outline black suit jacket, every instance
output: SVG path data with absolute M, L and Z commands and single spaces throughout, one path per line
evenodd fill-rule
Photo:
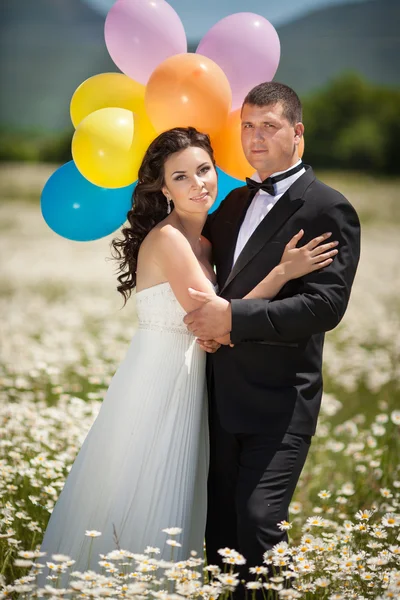
M 210 398 L 216 405 L 223 428 L 233 433 L 280 433 L 285 431 L 308 435 L 314 435 L 322 394 L 322 360 L 324 332 L 335 328 L 345 313 L 360 254 L 360 223 L 354 208 L 340 193 L 317 180 L 310 166 L 305 165 L 306 171 L 279 200 L 259 225 L 246 244 L 232 269 L 233 256 L 239 230 L 249 204 L 249 192 L 246 186 L 233 190 L 214 213 L 209 216 L 203 233 L 211 241 L 220 295 L 232 303 L 232 326 L 231 339 L 235 347 L 222 346 L 214 355 L 209 355 L 207 368 Z M 258 299 L 242 300 L 280 261 L 286 244 L 302 227 L 305 232 L 301 245 L 324 232 L 332 231 L 331 240 L 339 240 L 338 254 L 328 267 L 287 283 L 276 297 L 270 300 Z

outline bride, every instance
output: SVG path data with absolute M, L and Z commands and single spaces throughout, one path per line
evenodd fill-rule
M 201 234 L 207 215 L 217 195 L 217 175 L 209 137 L 192 128 L 177 128 L 158 135 L 148 149 L 139 172 L 139 181 L 134 191 L 133 206 L 128 215 L 129 225 L 122 230 L 123 239 L 112 241 L 120 267 L 119 290 L 126 301 L 135 287 L 139 326 L 105 396 L 101 409 L 78 454 L 50 518 L 41 547 L 51 561 L 51 555 L 61 553 L 75 559 L 74 570 L 99 570 L 99 553 L 105 554 L 117 548 L 141 553 L 149 543 L 161 549 L 161 557 L 169 558 L 168 536 L 162 529 L 173 526 L 183 529 L 174 555 L 177 560 L 187 558 L 192 550 L 202 555 L 206 516 L 206 483 L 208 463 L 208 436 L 204 347 L 213 352 L 229 340 L 206 341 L 201 348 L 183 322 L 184 315 L 200 305 L 187 293 L 190 287 L 203 292 L 216 293 L 210 243 Z M 245 297 L 274 297 L 284 283 L 327 265 L 336 251 L 330 251 L 331 245 L 322 243 L 330 234 L 324 234 L 300 249 L 295 246 L 303 233 L 299 232 L 287 245 L 279 265 Z M 46 567 L 38 577 L 42 586 L 49 571 Z

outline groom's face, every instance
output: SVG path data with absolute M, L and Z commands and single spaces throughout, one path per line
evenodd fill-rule
M 299 159 L 297 150 L 304 128 L 302 123 L 291 124 L 283 114 L 283 107 L 281 103 L 277 103 L 260 107 L 255 105 L 245 104 L 242 110 L 241 139 L 244 152 L 248 161 L 259 174 L 263 180 L 275 172 L 287 169 Z

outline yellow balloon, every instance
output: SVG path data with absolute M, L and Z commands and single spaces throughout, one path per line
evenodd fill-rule
M 135 174 L 134 182 L 137 178 L 138 172 L 146 151 L 150 144 L 158 135 L 152 123 L 146 113 L 141 114 L 135 114 L 134 120 L 135 122 L 134 147 L 133 171 Z
M 112 188 L 124 187 L 134 182 L 137 178 L 138 170 L 148 145 L 157 136 L 148 119 L 139 116 L 126 109 L 109 107 L 98 110 L 90 114 L 81 121 L 73 136 L 72 143 L 72 154 L 75 164 L 82 175 L 92 183 L 101 187 Z
M 72 122 L 75 129 L 85 117 L 99 109 L 113 107 L 124 108 L 133 112 L 141 116 L 145 115 L 144 97 L 145 95 L 145 86 L 133 80 L 121 73 L 102 73 L 89 78 L 80 85 L 73 94 L 70 105 L 70 113 Z

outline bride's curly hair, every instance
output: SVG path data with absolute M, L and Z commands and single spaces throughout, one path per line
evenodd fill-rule
M 204 149 L 209 155 L 215 167 L 215 160 L 209 136 L 196 130 L 192 127 L 184 128 L 179 127 L 169 130 L 159 135 L 150 145 L 144 157 L 138 173 L 138 182 L 132 195 L 132 207 L 127 214 L 128 225 L 122 229 L 123 239 L 116 238 L 111 242 L 113 258 L 119 262 L 117 290 L 123 295 L 125 304 L 136 285 L 136 278 L 137 262 L 140 246 L 146 236 L 154 226 L 167 217 L 168 204 L 166 198 L 161 190 L 165 183 L 164 165 L 166 160 L 170 155 L 190 147 L 198 147 Z

